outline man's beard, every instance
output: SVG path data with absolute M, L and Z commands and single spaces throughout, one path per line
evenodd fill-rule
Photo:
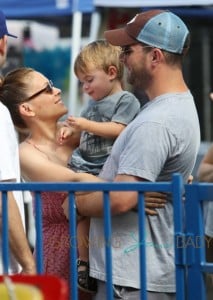
M 127 74 L 127 80 L 129 84 L 133 85 L 134 88 L 143 90 L 145 91 L 149 86 L 151 82 L 152 78 L 150 74 L 146 69 L 145 67 L 140 67 L 142 68 L 135 68 L 131 70 L 132 71 Z

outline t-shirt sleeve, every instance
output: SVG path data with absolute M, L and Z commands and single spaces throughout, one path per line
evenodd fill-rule
M 112 120 L 114 122 L 121 123 L 125 125 L 129 124 L 136 116 L 140 111 L 140 103 L 138 99 L 132 94 L 128 92 L 125 92 L 121 97 L 118 102 L 115 108 L 115 111 L 113 115 Z
M 163 126 L 159 124 L 155 123 L 148 122 L 134 129 L 133 134 L 129 134 L 129 138 L 126 142 L 126 145 L 120 156 L 118 174 L 126 174 L 139 177 L 151 181 L 155 181 L 159 175 L 167 159 L 170 154 L 172 148 L 175 144 L 175 137 L 171 135 L 169 131 Z
M 12 122 L 10 122 L 6 120 L 1 120 L 0 133 L 0 139 L 1 143 L 0 152 L 0 180 L 5 180 L 14 179 L 16 178 L 15 165 L 14 140 L 16 137 Z

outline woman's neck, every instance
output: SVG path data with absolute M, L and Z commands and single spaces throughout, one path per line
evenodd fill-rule
M 43 124 L 40 125 L 36 124 L 36 128 L 31 127 L 29 136 L 26 138 L 36 144 L 45 145 L 47 145 L 52 146 L 50 145 L 56 146 L 57 144 L 57 123 L 47 126 L 46 122 L 45 125 Z

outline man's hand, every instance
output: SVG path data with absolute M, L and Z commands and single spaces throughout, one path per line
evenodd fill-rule
M 147 192 L 144 194 L 145 198 L 145 211 L 147 215 L 152 215 L 150 216 L 158 215 L 158 212 L 154 209 L 159 208 L 164 208 L 166 203 L 167 203 L 167 195 L 163 193 L 157 192 Z
M 30 263 L 29 261 L 29 265 L 28 265 L 22 269 L 21 274 L 32 275 L 36 274 L 36 265 L 34 261 L 33 261 Z

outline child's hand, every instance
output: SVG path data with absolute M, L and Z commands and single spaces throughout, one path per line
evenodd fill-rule
M 67 126 L 65 126 L 61 127 L 59 130 L 58 128 L 57 137 L 57 142 L 61 145 L 65 144 L 72 135 L 73 134 L 73 130 L 72 128 Z
M 80 131 L 87 130 L 87 125 L 89 121 L 86 118 L 78 117 L 69 116 L 67 120 L 67 123 L 71 126 Z

